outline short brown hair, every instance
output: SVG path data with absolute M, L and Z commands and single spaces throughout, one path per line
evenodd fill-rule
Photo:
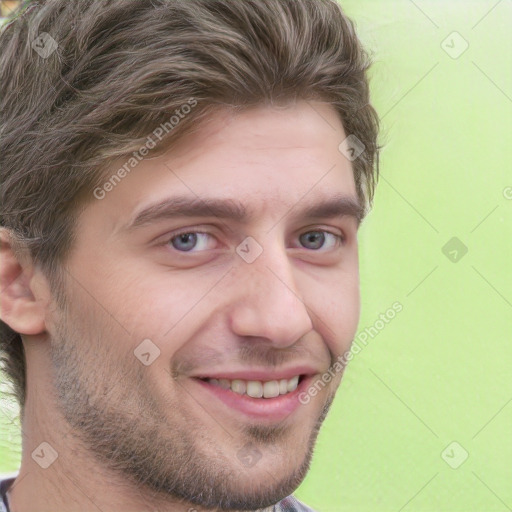
M 334 0 L 38 0 L 33 7 L 15 14 L 15 19 L 0 33 L 0 186 L 0 223 L 25 244 L 34 261 L 38 263 L 53 284 L 73 241 L 73 226 L 79 212 L 93 197 L 92 190 L 104 181 L 108 167 L 120 156 L 128 156 L 145 144 L 150 134 L 192 98 L 198 105 L 164 136 L 158 150 L 166 150 L 210 115 L 214 108 L 230 107 L 239 109 L 260 104 L 316 99 L 329 102 L 339 113 L 346 133 L 359 138 L 365 151 L 352 163 L 359 199 L 369 209 L 378 177 L 378 115 L 370 104 L 367 71 L 372 62 L 356 36 L 355 26 Z M 0 353 L 4 368 L 13 383 L 15 395 L 23 409 L 25 397 L 25 359 L 21 336 L 1 322 Z

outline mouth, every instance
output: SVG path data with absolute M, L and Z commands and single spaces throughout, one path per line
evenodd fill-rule
M 315 374 L 311 373 L 296 373 L 295 375 L 279 378 L 257 378 L 256 374 L 249 379 L 220 377 L 194 377 L 190 380 L 195 381 L 202 392 L 208 394 L 207 400 L 211 403 L 212 399 L 228 409 L 228 414 L 237 416 L 239 420 L 240 414 L 253 420 L 272 422 L 281 421 L 292 415 L 300 407 L 299 395 L 310 386 Z
M 264 381 L 235 379 L 231 380 L 227 379 L 203 378 L 201 380 L 215 386 L 217 386 L 223 389 L 230 390 L 239 395 L 246 395 L 253 398 L 261 398 L 268 399 L 275 398 L 281 395 L 286 395 L 296 390 L 300 381 L 306 376 L 304 375 L 296 375 L 289 379 L 270 380 Z

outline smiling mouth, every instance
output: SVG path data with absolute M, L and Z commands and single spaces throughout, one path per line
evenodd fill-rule
M 297 375 L 287 379 L 271 380 L 267 381 L 234 379 L 232 380 L 227 379 L 201 378 L 200 380 L 221 388 L 226 390 L 230 390 L 239 395 L 246 395 L 253 398 L 262 398 L 266 399 L 275 398 L 282 395 L 286 395 L 296 390 L 299 384 L 305 376 L 303 375 Z
M 192 378 L 207 394 L 208 404 L 215 405 L 220 402 L 224 404 L 229 410 L 246 417 L 253 421 L 272 423 L 285 420 L 290 417 L 289 421 L 293 421 L 292 413 L 298 410 L 302 404 L 298 397 L 307 390 L 315 378 L 315 373 L 309 369 L 305 369 L 306 373 L 296 368 L 297 373 L 289 372 L 281 372 L 273 380 L 270 372 L 247 371 L 249 379 L 241 379 L 242 374 L 224 375 L 216 375 L 215 377 L 199 376 Z M 228 376 L 233 378 L 227 380 Z

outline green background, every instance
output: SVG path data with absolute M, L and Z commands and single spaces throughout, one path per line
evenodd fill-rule
M 359 35 L 376 59 L 371 73 L 373 101 L 383 122 L 382 174 L 372 212 L 361 228 L 360 243 L 362 310 L 360 332 L 374 324 L 396 300 L 404 307 L 349 364 L 332 410 L 321 433 L 311 471 L 296 495 L 321 512 L 503 512 L 512 509 L 512 200 L 512 168 L 512 1 L 373 1 L 349 0 L 341 2 L 347 14 L 355 20 Z M 455 236 L 468 248 L 468 252 L 454 263 L 441 250 Z M 470 456 L 455 470 L 440 455 L 455 440 L 463 448 L 449 449 L 446 457 L 455 465 L 465 450 Z M 451 58 L 444 48 L 453 54 L 464 47 L 452 32 L 457 31 L 470 46 L 457 58 Z
M 374 335 L 349 365 L 330 414 L 320 434 L 311 470 L 295 495 L 319 512 L 503 512 L 512 509 L 512 70 L 512 1 L 342 0 L 341 5 L 356 24 L 359 35 L 375 62 L 371 71 L 372 100 L 382 120 L 381 176 L 373 210 L 360 228 L 360 253 L 362 309 L 360 332 L 376 326 L 380 315 L 398 301 L 404 309 Z M 0 472 L 17 471 L 20 458 L 18 429 L 10 423 L 16 412 L 3 397 L 0 413 Z

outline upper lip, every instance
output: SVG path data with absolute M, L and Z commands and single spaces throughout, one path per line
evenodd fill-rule
M 303 365 L 301 366 L 296 366 L 285 369 L 268 370 L 246 369 L 220 371 L 222 370 L 212 371 L 207 373 L 195 375 L 196 378 L 209 378 L 233 380 L 238 379 L 243 380 L 266 381 L 286 379 L 290 379 L 295 376 L 304 375 L 312 375 L 320 373 L 309 365 Z

